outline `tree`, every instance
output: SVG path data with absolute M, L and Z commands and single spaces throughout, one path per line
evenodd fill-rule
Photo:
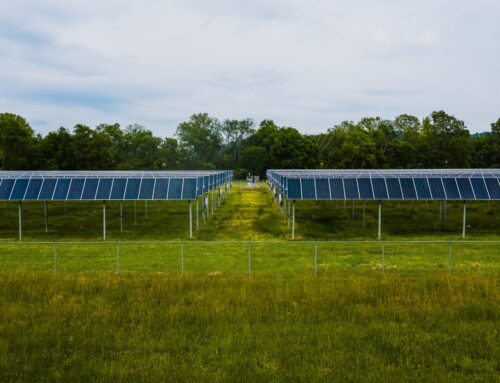
M 238 167 L 240 158 L 241 149 L 244 141 L 256 131 L 253 128 L 254 123 L 252 119 L 236 120 L 231 120 L 225 119 L 221 126 L 221 131 L 226 148 L 231 152 L 231 163 L 232 167 Z
M 14 114 L 6 113 L 0 113 L 0 168 L 6 170 L 17 170 L 26 169 L 33 167 L 32 160 L 35 137 L 34 131 L 23 117 Z
M 177 128 L 176 133 L 184 167 L 189 168 L 203 168 L 207 169 L 216 167 L 219 159 L 222 145 L 222 137 L 220 131 L 220 124 L 218 120 L 210 116 L 206 113 L 199 113 L 191 116 L 189 121 L 181 123 Z
M 137 124 L 133 124 L 126 127 L 123 136 L 123 140 L 124 160 L 121 166 L 122 169 L 153 169 L 158 159 L 157 157 L 160 146 L 162 142 L 161 138 L 155 137 L 151 131 L 146 129 L 144 126 Z
M 48 170 L 71 170 L 77 168 L 76 164 L 75 151 L 72 134 L 65 128 L 61 126 L 57 131 L 51 132 L 41 139 L 40 146 L 41 155 L 44 166 L 42 167 Z
M 111 148 L 111 141 L 109 137 L 101 132 L 94 130 L 87 126 L 82 124 L 75 125 L 73 136 L 73 144 L 75 163 L 75 169 L 84 170 L 95 170 L 108 169 L 112 167 Z
M 172 138 L 165 138 L 161 144 L 158 151 L 157 158 L 155 164 L 155 168 L 159 169 L 174 170 L 179 168 L 179 160 L 178 143 L 176 139 Z

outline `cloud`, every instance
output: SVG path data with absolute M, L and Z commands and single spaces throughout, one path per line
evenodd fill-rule
M 278 124 L 293 126 L 307 133 L 322 132 L 342 120 L 355 120 L 372 115 L 391 118 L 401 113 L 412 113 L 421 117 L 437 109 L 444 109 L 464 120 L 472 131 L 489 129 L 489 123 L 498 118 L 500 31 L 496 18 L 500 11 L 500 3 L 491 0 L 465 1 L 444 0 L 415 2 L 390 0 L 314 1 L 257 0 L 250 2 L 189 0 L 185 1 L 88 0 L 72 1 L 0 0 L 0 110 L 18 113 L 28 118 L 37 131 L 46 132 L 62 125 L 71 127 L 77 123 L 96 125 L 102 122 L 141 123 L 162 136 L 173 135 L 177 124 L 197 112 L 207 112 L 219 118 L 274 118 Z

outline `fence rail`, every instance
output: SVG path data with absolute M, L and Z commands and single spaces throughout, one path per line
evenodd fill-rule
M 113 272 L 117 274 L 132 272 L 199 273 L 215 275 L 222 274 L 265 274 L 286 273 L 320 275 L 344 272 L 399 272 L 422 271 L 474 272 L 500 273 L 500 240 L 381 240 L 280 241 L 246 240 L 242 241 L 35 241 L 0 241 L 0 272 L 19 271 L 88 272 Z

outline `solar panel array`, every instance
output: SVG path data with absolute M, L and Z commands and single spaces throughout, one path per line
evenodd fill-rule
M 468 200 L 500 200 L 500 169 L 434 169 L 404 170 L 267 170 L 267 177 L 270 185 L 289 199 L 296 200 Z
M 30 171 L 26 172 L 8 171 L 0 171 L 0 200 L 9 201 L 39 200 L 43 201 L 82 200 L 191 200 L 230 181 L 232 177 L 232 171 Z

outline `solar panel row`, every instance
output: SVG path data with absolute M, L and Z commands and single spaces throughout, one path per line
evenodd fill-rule
M 213 188 L 209 185 L 216 185 L 216 180 L 214 176 L 193 178 L 44 178 L 17 178 L 6 178 L 0 179 L 0 200 L 10 200 L 14 201 L 27 200 L 148 200 L 191 200 Z
M 289 199 L 350 200 L 384 200 L 388 199 L 403 200 L 407 199 L 412 200 L 500 200 L 500 179 L 491 177 L 485 178 L 478 177 L 470 178 L 442 178 L 436 177 L 424 178 L 420 177 L 416 178 L 387 178 L 383 177 L 371 178 L 294 178 L 286 177 L 284 186 L 280 187 Z

